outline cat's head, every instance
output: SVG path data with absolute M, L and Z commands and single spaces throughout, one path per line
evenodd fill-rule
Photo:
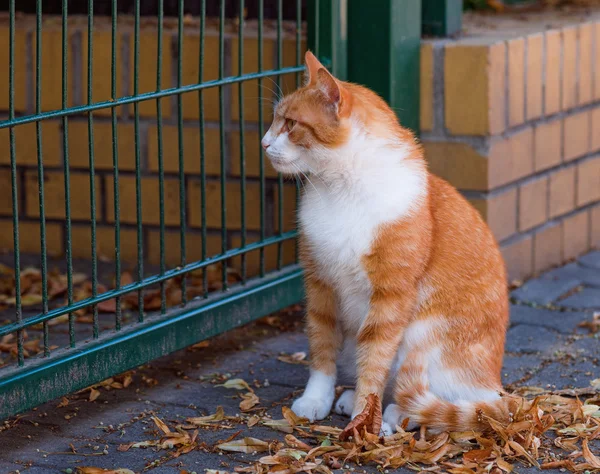
M 372 149 L 377 142 L 394 145 L 414 141 L 412 134 L 401 127 L 395 114 L 381 97 L 367 88 L 340 80 L 331 75 L 309 50 L 305 55 L 306 73 L 305 85 L 280 100 L 275 107 L 272 125 L 263 138 L 261 143 L 275 169 L 285 174 L 313 173 L 327 171 L 338 171 L 349 167 L 358 168 L 358 164 L 351 161 L 361 156 L 360 147 Z

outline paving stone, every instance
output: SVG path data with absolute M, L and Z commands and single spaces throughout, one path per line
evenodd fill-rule
M 512 292 L 510 295 L 520 301 L 527 302 L 532 302 L 540 304 L 547 304 L 557 299 L 579 285 L 582 282 L 577 278 L 572 277 L 562 278 L 553 277 L 546 274 L 536 279 L 530 280 L 517 289 Z
M 506 354 L 503 361 L 502 378 L 503 385 L 513 384 L 525 378 L 529 378 L 538 371 L 543 358 L 538 355 L 526 354 Z
M 588 309 L 600 309 L 600 289 L 594 288 L 584 288 L 583 290 L 566 298 L 566 299 L 560 301 L 560 305 L 573 308 Z
M 562 279 L 566 280 L 571 279 L 576 279 L 587 286 L 600 287 L 600 273 L 598 270 L 582 266 L 576 263 L 572 263 L 565 266 L 550 271 L 544 274 L 545 277 L 556 279 Z
M 507 334 L 506 351 L 510 353 L 516 353 L 529 354 L 540 353 L 545 354 L 550 353 L 560 347 L 564 337 L 555 331 L 546 328 L 524 324 L 520 324 L 510 328 Z
M 588 319 L 588 315 L 582 312 L 562 311 L 558 311 L 536 308 L 524 305 L 511 305 L 510 310 L 510 319 L 511 325 L 525 324 L 553 329 L 564 334 L 570 334 L 574 332 L 584 332 L 584 329 L 578 328 L 578 324 Z
M 600 251 L 595 251 L 587 254 L 579 258 L 578 260 L 581 265 L 595 269 L 597 269 L 600 273 Z
M 528 386 L 537 386 L 545 388 L 560 389 L 588 387 L 590 380 L 594 379 L 594 376 L 584 375 L 590 372 L 593 366 L 587 362 L 579 363 L 575 361 L 568 363 L 553 362 L 546 366 L 536 373 L 533 376 L 526 384 Z

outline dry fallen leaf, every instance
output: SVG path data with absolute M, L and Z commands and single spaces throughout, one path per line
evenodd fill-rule
M 367 396 L 365 408 L 346 426 L 339 436 L 340 440 L 344 440 L 353 435 L 355 430 L 360 434 L 364 430 L 368 433 L 379 436 L 382 422 L 382 418 L 381 403 L 378 396 L 374 394 L 371 394 Z
M 248 454 L 256 452 L 261 452 L 268 451 L 270 445 L 266 442 L 255 438 L 247 437 L 242 439 L 224 443 L 215 446 L 219 449 L 223 451 L 239 452 Z
M 249 392 L 240 396 L 244 399 L 240 402 L 239 406 L 242 412 L 245 412 L 250 410 L 257 405 L 260 401 L 259 397 L 253 392 Z
M 93 388 L 90 391 L 89 401 L 92 402 L 96 400 L 101 394 L 101 392 L 100 391 Z
M 247 382 L 242 379 L 230 379 L 225 382 L 225 383 L 218 385 L 215 386 L 220 387 L 224 387 L 230 389 L 243 390 L 247 390 L 251 392 L 253 392 L 252 388 L 247 384 Z

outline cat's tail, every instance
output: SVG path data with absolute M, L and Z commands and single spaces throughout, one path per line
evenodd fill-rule
M 412 422 L 437 432 L 446 431 L 485 431 L 491 428 L 490 420 L 494 420 L 505 426 L 512 421 L 514 415 L 519 409 L 522 403 L 522 398 L 505 394 L 501 395 L 497 399 L 489 401 L 461 401 L 453 403 L 444 400 L 429 392 L 415 394 L 402 402 L 405 408 L 403 411 Z

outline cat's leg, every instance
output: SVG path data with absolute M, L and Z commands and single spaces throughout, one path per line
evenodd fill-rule
M 305 279 L 307 298 L 307 327 L 311 364 L 309 380 L 302 396 L 293 403 L 292 408 L 295 414 L 307 418 L 311 421 L 323 419 L 330 413 L 335 396 L 336 370 L 336 361 L 342 338 L 341 331 L 337 322 L 335 300 L 335 296 L 331 287 L 311 273 L 307 271 Z
M 352 414 L 352 419 L 363 410 L 369 394 L 375 394 L 382 400 L 392 365 L 401 342 L 404 330 L 411 316 L 415 301 L 415 291 L 407 291 L 402 294 L 393 292 L 388 294 L 379 294 L 379 289 L 375 289 L 371 300 L 369 313 L 358 334 L 357 341 L 357 379 L 355 399 Z

